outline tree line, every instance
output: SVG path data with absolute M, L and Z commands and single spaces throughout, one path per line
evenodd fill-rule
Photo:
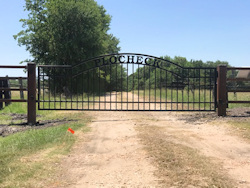
M 204 62 L 201 60 L 192 60 L 188 61 L 185 57 L 175 56 L 173 59 L 169 56 L 162 57 L 162 59 L 166 60 L 166 63 L 162 64 L 162 69 L 157 68 L 148 66 L 137 69 L 135 73 L 131 74 L 129 77 L 129 90 L 138 89 L 145 89 L 154 88 L 158 89 L 164 87 L 183 89 L 187 86 L 188 87 L 195 87 L 199 85 L 204 88 L 211 86 L 207 83 L 213 83 L 215 78 L 210 78 L 216 73 L 212 70 L 208 69 L 202 69 L 205 68 L 215 68 L 219 65 L 225 65 L 229 66 L 229 63 L 225 61 L 210 61 Z M 191 69 L 185 69 L 190 67 Z M 192 68 L 197 68 L 193 70 Z
M 25 9 L 28 13 L 28 18 L 19 20 L 23 26 L 22 30 L 14 36 L 20 46 L 24 46 L 33 58 L 24 60 L 23 62 L 33 62 L 39 65 L 70 65 L 75 66 L 82 63 L 85 60 L 104 54 L 118 53 L 120 50 L 119 43 L 119 39 L 109 32 L 110 28 L 111 17 L 106 11 L 104 7 L 99 5 L 93 0 L 25 0 Z M 222 61 L 210 61 L 204 62 L 201 60 L 188 60 L 184 57 L 177 56 L 173 58 L 168 56 L 160 57 L 168 62 L 161 67 L 167 71 L 154 67 L 146 66 L 136 69 L 134 73 L 129 73 L 126 67 L 121 64 L 97 68 L 80 75 L 70 81 L 62 82 L 60 77 L 52 76 L 65 74 L 61 70 L 53 69 L 44 69 L 42 74 L 46 74 L 51 83 L 58 84 L 50 89 L 59 92 L 63 92 L 63 87 L 80 88 L 82 84 L 85 88 L 72 90 L 73 93 L 86 92 L 90 89 L 93 92 L 102 92 L 115 90 L 120 91 L 130 91 L 135 89 L 146 88 L 175 87 L 173 83 L 177 84 L 188 81 L 181 79 L 194 76 L 209 77 L 210 72 L 192 72 L 184 69 L 178 68 L 175 64 L 185 67 L 199 67 L 203 68 L 210 67 L 215 67 L 221 64 L 225 64 L 229 66 L 228 62 Z M 80 69 L 73 69 L 69 75 L 76 75 Z M 91 80 L 91 86 L 87 87 L 90 78 Z M 210 78 L 204 78 L 204 82 Z

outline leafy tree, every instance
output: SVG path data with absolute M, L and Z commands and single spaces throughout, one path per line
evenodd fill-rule
M 33 58 L 32 61 L 38 64 L 50 64 L 75 65 L 86 59 L 106 53 L 114 53 L 120 51 L 118 46 L 119 40 L 111 34 L 108 34 L 109 26 L 111 19 L 110 15 L 106 14 L 106 11 L 103 6 L 99 6 L 94 0 L 26 0 L 25 10 L 29 12 L 27 19 L 21 19 L 20 22 L 22 22 L 24 30 L 21 31 L 13 37 L 18 40 L 18 44 L 26 46 L 26 50 L 29 51 Z
M 26 0 L 25 10 L 29 12 L 27 19 L 22 19 L 19 21 L 23 23 L 23 30 L 14 36 L 20 46 L 25 46 L 27 51 L 29 51 L 33 59 L 23 61 L 26 62 L 31 61 L 41 65 L 77 65 L 87 59 L 107 53 L 117 53 L 120 49 L 118 46 L 119 40 L 111 34 L 108 33 L 111 19 L 111 16 L 107 14 L 103 6 L 99 6 L 94 0 Z M 66 87 L 74 89 L 78 84 L 87 85 L 87 77 L 83 78 L 81 83 L 74 79 L 72 83 L 68 82 L 62 81 L 60 77 L 49 76 L 50 81 L 47 83 L 55 83 L 57 87 L 51 87 L 51 90 L 56 90 L 56 92 L 62 92 L 62 88 Z M 69 74 L 66 69 L 62 73 L 62 69 L 50 69 L 43 71 L 47 74 Z M 104 82 L 106 81 L 103 77 L 99 78 L 98 70 L 93 70 L 93 74 L 97 77 L 96 82 L 93 87 L 97 85 L 99 81 Z M 75 74 L 76 70 L 73 70 L 71 74 Z M 92 91 L 98 90 L 98 88 L 93 88 Z M 75 89 L 74 93 L 81 92 Z
M 212 61 L 204 62 L 201 60 L 193 60 L 189 61 L 184 57 L 176 56 L 173 58 L 166 56 L 161 58 L 168 61 L 161 65 L 165 70 L 161 70 L 158 68 L 146 66 L 141 68 L 134 73 L 129 76 L 129 90 L 134 90 L 138 89 L 138 82 L 139 84 L 139 89 L 144 89 L 144 86 L 146 89 L 153 88 L 169 87 L 173 88 L 177 87 L 177 83 L 179 88 L 183 88 L 182 82 L 187 82 L 186 78 L 199 77 L 203 77 L 202 82 L 210 83 L 210 72 L 208 71 L 191 70 L 179 68 L 176 64 L 181 66 L 185 68 L 186 67 L 216 67 L 217 65 L 224 64 L 231 66 L 225 61 L 218 61 L 214 62 Z M 199 79 L 189 79 L 190 84 L 197 85 L 199 84 Z M 139 74 L 139 80 L 138 77 L 138 72 Z M 204 77 L 207 77 L 206 80 Z

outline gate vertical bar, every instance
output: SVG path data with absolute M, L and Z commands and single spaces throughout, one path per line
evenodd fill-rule
M 207 88 L 206 83 L 206 79 L 207 79 L 206 75 L 207 73 L 205 68 L 204 73 L 205 71 L 204 76 L 205 74 L 204 83 L 204 87 L 203 85 L 204 91 L 204 111 L 206 108 L 206 86 Z
M 210 107 L 210 112 L 212 108 L 211 109 L 212 101 L 212 96 L 211 98 L 212 94 L 211 96 L 212 86 L 211 88 L 212 84 L 212 79 L 211 74 L 211 70 L 210 68 L 209 81 L 209 91 L 210 89 L 209 93 L 210 97 L 209 95 L 210 99 L 209 97 Z M 215 103 L 214 104 L 215 106 Z
M 156 109 L 156 67 L 155 69 L 155 81 L 154 79 L 155 84 L 154 88 L 155 90 L 154 95 L 155 93 L 155 100 L 154 98 L 155 106 L 155 111 Z
M 188 101 L 187 99 L 188 105 L 188 111 L 189 109 L 190 100 L 189 102 L 190 92 L 190 90 L 189 92 L 190 88 L 190 81 L 189 83 L 190 75 L 190 69 L 186 69 L 188 70 L 187 76 L 188 82 L 187 80 L 188 84 L 187 82 L 188 86 L 187 88 L 188 96 Z
M 132 94 L 132 99 L 133 105 L 132 103 L 132 108 L 134 111 L 134 92 L 135 94 L 134 88 L 135 90 L 134 83 L 135 83 L 134 80 L 134 65 L 133 63 L 132 68 L 133 81 Z
M 92 85 L 93 88 L 93 101 L 92 99 L 93 103 L 93 111 L 95 108 L 95 78 L 94 80 L 95 77 L 94 70 L 92 70 L 93 75 L 92 73 L 93 78 L 92 76 L 93 82 L 92 81 L 93 87 Z
M 42 71 L 42 80 L 43 88 L 42 86 L 43 92 L 43 98 L 42 96 L 43 100 L 43 109 L 45 105 L 44 103 L 46 102 L 44 102 L 45 100 L 45 88 L 44 87 L 45 83 L 43 82 L 45 82 L 44 73 L 44 68 Z
M 177 80 L 175 81 L 177 81 L 176 85 L 177 95 L 177 101 L 176 106 L 177 112 L 179 109 L 178 110 L 179 102 L 179 76 L 177 76 Z M 180 76 L 179 70 L 178 73 Z
M 56 83 L 55 85 L 56 76 L 55 78 L 56 73 L 55 66 L 52 70 L 53 76 L 53 85 L 54 89 L 53 87 L 54 92 L 53 96 L 54 94 L 53 98 L 54 96 L 54 109 L 56 109 Z
M 139 99 L 140 101 L 139 96 L 139 69 L 140 67 L 138 63 L 138 70 L 137 68 L 138 72 L 138 109 L 136 110 L 140 110 L 140 107 L 139 102 L 140 102 Z
M 87 75 L 88 73 L 87 80 L 87 87 L 88 91 L 87 89 L 88 101 L 88 111 L 90 108 L 89 109 L 90 97 L 90 85 L 89 87 L 90 83 L 90 72 L 88 69 Z
M 168 101 L 167 97 L 168 99 L 167 94 L 167 89 L 168 85 L 167 78 L 167 72 L 165 69 L 165 93 L 166 91 L 165 96 L 165 102 L 166 102 L 165 106 L 165 110 L 167 110 L 167 105 Z
M 117 110 L 117 92 L 118 88 L 117 81 L 118 83 L 117 79 L 118 81 L 117 76 L 118 78 L 117 69 L 117 62 L 116 64 L 116 105 L 115 103 L 116 107 L 115 110 Z M 110 95 L 110 102 L 111 100 L 111 93 Z M 111 65 L 110 64 L 110 66 L 111 66 Z M 110 77 L 111 79 L 111 76 Z M 110 109 L 111 109 L 111 108 L 110 107 Z
M 227 100 L 226 80 L 226 78 L 227 66 L 223 65 L 221 65 L 217 67 L 218 74 L 217 83 L 217 98 L 218 110 L 217 112 L 218 116 L 226 116 Z
M 146 87 L 145 74 L 145 67 L 147 66 L 143 66 L 144 76 L 143 75 L 144 79 L 143 77 L 144 81 L 144 97 L 143 95 L 144 100 L 143 101 L 144 103 L 143 106 L 144 104 L 143 108 L 145 111 L 145 97 Z
M 214 76 L 213 80 L 214 82 L 213 83 L 214 87 L 213 91 L 214 89 L 213 93 L 214 97 L 214 111 L 216 111 L 217 105 L 217 96 L 218 98 L 217 93 L 217 86 L 216 88 L 217 84 L 216 86 L 217 83 L 218 73 L 216 68 L 214 68 L 213 72 L 214 70 Z
M 121 64 L 121 87 L 120 85 L 121 91 L 121 111 L 123 108 L 123 84 L 122 86 L 123 82 L 123 78 L 122 73 L 123 67 Z
M 49 106 L 48 104 L 49 107 L 48 107 L 50 110 L 50 102 L 51 102 L 50 98 L 50 94 L 51 82 L 50 83 L 51 77 L 51 68 L 48 68 L 49 71 L 48 76 L 48 89 L 47 87 L 48 91 L 48 102 Z
M 74 84 L 73 79 L 73 69 L 71 69 L 70 74 L 70 85 L 71 83 L 70 87 L 71 89 L 70 93 L 71 91 L 70 95 L 71 105 L 71 110 L 73 107 L 73 82 Z
M 161 106 L 162 102 L 161 98 L 162 92 L 161 87 L 162 89 L 162 82 L 161 84 L 162 80 L 162 75 L 161 74 L 162 70 L 160 68 L 160 87 L 159 85 L 160 89 L 160 111 L 162 109 Z
M 28 124 L 33 125 L 37 124 L 36 123 L 36 65 L 33 63 L 28 63 Z
M 111 89 L 112 83 L 111 79 L 112 80 L 111 78 L 115 79 L 112 77 L 112 70 L 111 63 L 109 67 L 110 71 L 110 110 L 112 109 L 112 105 L 111 104 L 112 104 L 111 95 L 112 87 Z M 117 67 L 117 64 L 116 65 Z M 114 69 L 113 68 L 113 70 L 114 70 Z
M 40 99 L 41 101 L 40 97 L 41 93 L 40 94 L 41 90 L 40 92 L 41 89 L 40 80 L 41 79 L 40 76 L 40 68 L 38 65 L 38 109 L 40 109 Z
M 150 65 L 149 68 L 149 111 L 150 109 L 150 104 L 151 104 L 150 100 L 151 102 L 150 97 L 150 90 L 151 88 L 150 83 L 151 85 L 150 78 L 150 72 L 151 74 L 150 69 Z
M 186 69 L 182 69 L 182 78 L 181 76 L 182 79 L 181 84 L 182 82 L 181 86 L 182 100 L 182 111 L 184 108 L 184 93 L 183 95 L 184 87 L 186 86 L 183 86 L 184 82 L 184 73 L 185 75 L 184 70 Z
M 127 64 L 127 111 L 129 109 L 128 104 L 128 94 L 129 90 L 128 77 L 128 62 Z
M 108 91 L 107 90 L 106 82 L 107 78 L 107 66 L 105 66 L 105 70 L 103 71 L 105 71 L 104 76 L 104 102 L 105 106 L 104 104 L 104 110 L 106 110 L 106 95 Z M 111 86 L 111 83 L 110 84 Z
M 81 76 L 82 80 L 81 78 L 81 85 L 82 99 L 82 111 L 84 108 L 84 101 L 83 103 L 84 99 L 83 95 L 84 93 L 84 75 L 82 72 Z
M 111 91 L 112 91 L 111 85 L 112 86 L 112 81 L 111 81 L 112 79 L 111 78 L 115 79 L 112 76 L 112 68 L 110 63 L 109 69 L 110 69 L 110 110 L 112 109 L 112 105 L 111 104 L 112 104 L 112 100 L 111 100 Z M 116 67 L 117 67 L 117 64 L 116 64 Z M 118 74 L 116 73 L 116 75 Z M 116 94 L 118 94 L 116 93 Z M 117 92 L 117 91 L 116 91 Z M 117 97 L 117 96 L 116 97 Z
M 99 111 L 101 106 L 100 107 L 100 103 L 101 99 L 100 100 L 101 90 L 100 84 L 101 86 L 101 81 L 100 77 L 101 77 L 100 71 L 100 67 L 98 68 L 99 76 L 98 74 L 99 78 Z
M 200 69 L 199 67 L 198 71 L 199 69 L 199 75 L 198 73 L 199 78 L 198 76 L 199 82 L 199 112 L 201 109 L 200 110 L 201 105 L 200 107 L 201 101 L 201 92 L 200 94 L 201 87 L 201 83 L 200 79 L 201 81 Z

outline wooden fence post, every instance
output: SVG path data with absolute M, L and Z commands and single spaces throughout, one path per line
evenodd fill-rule
M 3 80 L 3 88 L 10 89 L 10 83 L 8 77 L 7 75 L 5 80 Z M 4 99 L 11 99 L 11 90 L 5 90 L 4 93 Z M 11 102 L 5 102 L 5 106 L 7 106 L 11 104 Z
M 225 65 L 221 65 L 217 66 L 218 75 L 217 82 L 217 109 L 218 107 L 217 112 L 218 116 L 226 116 L 227 100 L 227 93 L 226 82 L 227 66 Z
M 0 90 L 0 99 L 4 98 L 3 97 L 3 92 L 4 91 Z M 0 80 L 0 88 L 3 87 L 3 82 L 4 81 Z M 0 111 L 3 107 L 3 102 L 0 102 Z
M 26 122 L 30 125 L 35 125 L 36 123 L 36 65 L 33 63 L 28 63 L 28 115 L 27 113 L 28 122 Z
M 24 93 L 22 89 L 23 89 L 23 84 L 22 79 L 20 76 L 19 81 L 20 94 L 20 98 L 23 99 L 24 99 Z

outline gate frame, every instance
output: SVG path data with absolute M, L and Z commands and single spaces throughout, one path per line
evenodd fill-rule
M 172 101 L 172 94 L 171 97 L 171 105 L 171 109 L 166 110 L 158 109 L 145 109 L 145 106 L 143 109 L 139 109 L 139 107 L 135 109 L 121 109 L 117 109 L 117 106 L 115 109 L 111 109 L 111 106 L 109 111 L 216 111 L 217 105 L 217 89 L 216 85 L 217 77 L 217 72 L 216 67 L 185 67 L 170 61 L 157 57 L 149 55 L 144 54 L 132 53 L 118 53 L 116 54 L 111 54 L 103 55 L 85 60 L 82 62 L 72 66 L 66 64 L 67 68 L 71 68 L 70 74 L 72 78 L 68 79 L 72 79 L 84 73 L 84 71 L 89 73 L 90 70 L 97 69 L 100 76 L 100 67 L 109 66 L 111 72 L 111 66 L 115 64 L 121 65 L 126 63 L 128 68 L 128 64 L 136 64 L 139 66 L 141 64 L 145 66 L 154 67 L 155 69 L 158 68 L 165 71 L 175 75 L 183 79 L 182 75 L 184 75 L 184 71 L 188 71 L 188 75 L 190 69 L 195 71 L 193 76 L 187 77 L 189 85 L 189 78 L 193 78 L 198 80 L 210 78 L 208 82 L 212 83 L 209 86 L 211 91 L 210 94 L 210 101 L 200 101 L 200 91 L 199 94 L 199 101 L 184 101 L 178 101 L 178 96 L 176 101 Z M 40 100 L 40 87 L 42 83 L 40 80 L 41 76 L 44 80 L 44 76 L 54 78 L 58 76 L 53 73 L 53 69 L 55 73 L 55 68 L 62 68 L 66 65 L 38 65 L 38 84 L 39 88 L 38 95 L 38 109 L 41 110 L 88 110 L 93 111 L 91 110 L 106 111 L 106 105 L 105 105 L 104 109 L 100 109 L 100 105 L 96 108 L 86 108 L 80 107 L 72 108 L 72 103 L 77 103 L 82 101 L 72 100 L 72 95 L 70 101 L 70 98 L 63 100 L 56 100 L 54 97 L 54 100 L 50 100 L 50 96 L 48 100 Z M 56 102 L 61 104 L 61 102 L 71 102 L 71 107 L 65 109 L 53 107 L 52 108 L 48 107 L 44 108 L 44 102 L 51 102 L 55 104 Z M 176 66 L 181 69 L 177 74 L 172 70 L 168 70 L 166 67 L 162 66 L 162 63 L 169 63 Z M 183 103 L 199 103 L 199 108 L 194 109 L 183 109 Z M 202 78 L 200 71 L 204 70 L 206 74 L 206 70 L 210 70 L 210 76 L 206 75 Z M 51 69 L 48 73 L 49 75 L 43 73 L 43 68 Z M 73 69 L 77 68 L 80 70 L 77 74 L 73 75 Z M 87 100 L 82 102 L 92 103 L 95 104 L 98 100 L 91 101 Z M 210 103 L 210 109 L 205 109 L 205 103 Z M 172 104 L 177 104 L 177 109 L 172 109 Z M 156 101 L 154 102 L 149 101 L 143 101 L 142 103 L 157 103 Z M 84 66 L 88 68 L 82 72 L 80 68 Z M 182 102 L 182 109 L 178 109 L 178 104 Z M 123 103 L 138 103 L 136 102 L 120 101 Z M 200 104 L 204 104 L 204 110 L 200 109 Z M 198 86 L 199 90 L 201 90 L 201 86 L 199 81 Z M 180 86 L 177 82 L 177 91 Z M 43 107 L 40 108 L 40 103 L 43 103 Z M 105 102 L 101 100 L 101 102 L 106 104 L 106 99 L 105 98 Z M 171 77 L 171 83 L 172 81 L 175 76 Z M 152 60 L 154 62 L 148 62 L 148 60 Z M 196 70 L 198 70 L 198 74 L 196 76 Z M 87 66 L 87 63 L 90 63 L 90 66 Z M 211 95 L 214 95 L 213 99 L 212 100 Z M 117 73 L 116 75 L 116 82 L 117 80 Z M 99 94 L 100 92 L 100 85 L 99 87 Z M 144 87 L 144 93 L 145 91 L 145 85 Z M 145 94 L 143 99 L 145 100 Z M 100 103 L 100 96 L 99 98 L 99 103 Z M 42 67 L 41 72 L 39 71 Z M 164 103 L 163 101 L 159 103 Z M 44 88 L 44 85 L 41 87 Z M 72 88 L 72 84 L 70 87 Z M 139 94 L 139 87 L 138 92 Z M 127 75 L 128 78 L 128 72 Z

